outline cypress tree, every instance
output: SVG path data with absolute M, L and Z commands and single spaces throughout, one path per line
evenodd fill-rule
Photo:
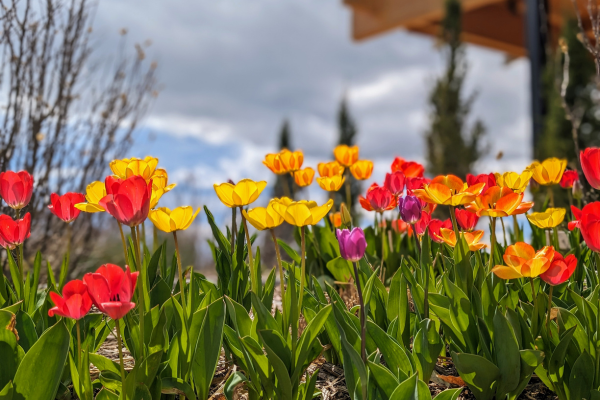
M 274 197 L 283 197 L 281 196 L 293 197 L 290 191 L 294 182 L 292 176 L 289 174 L 285 174 L 283 175 L 278 175 L 274 188 Z M 281 126 L 279 136 L 279 150 L 286 148 L 291 150 L 291 131 L 289 121 L 285 118 Z
M 352 146 L 356 144 L 356 137 L 358 133 L 358 130 L 354 119 L 350 112 L 346 97 L 343 97 L 340 104 L 337 116 L 339 140 L 338 141 L 338 145 L 343 145 Z M 361 190 L 360 182 L 355 179 L 351 174 L 347 173 L 346 178 L 350 182 L 351 188 L 351 207 L 350 211 L 354 218 L 357 203 Z M 336 204 L 346 203 L 346 190 L 345 185 L 335 194 L 336 196 L 335 200 Z

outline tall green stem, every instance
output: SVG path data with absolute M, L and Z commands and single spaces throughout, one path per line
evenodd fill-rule
M 512 215 L 513 219 L 513 229 L 515 233 L 515 240 L 516 242 L 520 241 L 520 228 L 518 222 L 517 215 L 515 214 L 516 215 Z
M 260 297 L 260 294 L 258 290 L 258 285 L 256 273 L 254 264 L 252 248 L 248 225 L 243 213 L 242 214 L 242 219 L 246 238 L 249 260 L 250 271 L 251 279 L 251 286 L 252 290 L 256 295 Z
M 380 280 L 383 284 L 384 282 L 385 277 L 384 270 L 385 247 L 385 240 L 384 236 L 385 232 L 385 228 L 381 227 L 380 233 L 381 243 L 381 255 L 380 276 Z M 383 217 L 383 213 L 380 214 L 380 219 L 383 223 L 384 220 Z
M 553 227 L 553 245 L 556 251 L 559 251 L 559 242 L 558 229 L 557 227 Z
M 299 299 L 298 312 L 301 313 L 302 311 L 303 296 L 305 284 L 305 270 L 306 272 L 305 260 L 306 256 L 305 251 L 305 226 L 300 227 L 301 233 L 301 275 L 300 280 Z
M 122 347 L 122 343 L 120 331 L 120 324 L 119 319 L 116 319 L 115 321 L 117 336 L 117 343 L 119 356 L 120 366 L 121 377 L 122 383 L 122 387 L 124 386 L 126 377 L 125 374 L 123 356 Z
M 276 253 L 276 256 L 278 264 L 280 279 L 280 287 L 282 302 L 282 312 L 284 323 L 287 329 L 284 329 L 284 334 L 286 338 L 288 334 L 288 328 L 287 323 L 288 323 L 286 307 L 286 300 L 285 291 L 284 276 L 280 250 L 275 233 L 274 229 L 272 227 L 270 230 L 275 249 Z
M 500 219 L 502 227 L 503 235 L 504 247 L 507 247 L 507 243 L 506 232 L 503 218 L 501 217 Z
M 158 233 L 158 229 L 157 227 L 153 225 L 153 249 L 154 253 L 158 248 L 159 246 Z
M 184 322 L 186 331 L 187 333 L 188 328 L 187 315 L 187 311 L 185 295 L 185 283 L 183 275 L 183 271 L 181 257 L 176 231 L 173 231 L 173 235 L 174 239 L 176 254 L 177 254 L 178 268 L 179 280 L 180 290 L 180 294 L 183 311 Z
M 118 225 L 122 242 L 124 256 L 125 264 L 129 263 L 128 262 L 128 256 L 126 244 L 126 240 L 123 232 L 122 225 L 117 219 L 117 221 Z
M 349 211 L 352 209 L 352 201 L 351 190 L 350 173 L 349 169 L 350 168 L 346 169 L 346 178 L 345 182 L 346 196 L 347 207 Z
M 421 247 L 418 235 L 415 228 L 415 224 L 412 224 L 413 235 L 415 239 L 416 247 L 417 261 L 421 262 L 420 261 L 421 257 Z
M 81 340 L 80 325 L 80 321 L 76 319 L 77 341 L 77 364 L 78 372 L 80 375 L 82 370 L 81 361 Z M 79 395 L 82 396 L 82 376 L 79 376 Z
M 547 186 L 547 189 L 548 197 L 550 201 L 550 207 L 554 208 L 555 206 L 553 188 L 553 186 Z
M 145 296 L 144 292 L 145 290 L 144 285 L 145 287 L 146 276 L 144 268 L 141 262 L 139 242 L 135 227 L 130 227 L 136 260 L 139 273 L 139 279 L 137 280 L 139 309 L 139 319 L 140 325 L 139 330 L 140 334 L 139 343 L 139 353 L 140 361 L 144 354 L 144 334 L 145 326 L 144 322 L 145 318 Z
M 453 229 L 454 229 L 457 241 L 458 242 L 460 238 L 458 225 L 455 213 L 455 208 L 456 207 L 452 206 L 450 208 L 451 222 L 452 220 Z
M 531 287 L 533 303 L 534 307 L 534 316 L 535 314 L 535 310 L 537 307 L 537 302 L 535 290 L 535 287 L 532 276 L 529 279 Z
M 487 273 L 489 273 L 492 269 L 494 265 L 494 257 L 496 242 L 496 218 L 492 216 L 491 221 L 491 230 L 490 251 L 490 257 L 489 262 L 488 269 Z
M 355 281 L 359 298 L 360 312 L 361 338 L 361 356 L 364 363 L 367 364 L 366 349 L 366 316 L 364 302 L 360 282 L 358 270 L 358 261 L 353 263 L 355 277 Z
M 233 256 L 235 249 L 235 243 L 237 231 L 236 220 L 237 211 L 237 207 L 232 207 L 232 221 L 231 242 L 231 253 Z
M 550 328 L 550 324 L 552 305 L 552 298 L 554 285 L 553 287 L 551 284 L 548 297 L 548 306 L 546 324 L 546 328 L 550 337 L 552 337 L 552 333 Z

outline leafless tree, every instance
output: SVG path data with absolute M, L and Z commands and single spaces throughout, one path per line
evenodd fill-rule
M 135 128 L 157 94 L 156 65 L 147 60 L 142 46 L 138 45 L 127 52 L 125 29 L 121 33 L 121 46 L 115 50 L 114 59 L 94 63 L 92 56 L 94 50 L 91 41 L 93 15 L 97 4 L 86 0 L 0 0 L 0 134 L 0 170 L 26 170 L 35 176 L 35 190 L 30 204 L 26 210 L 32 215 L 32 237 L 26 244 L 29 255 L 40 249 L 53 261 L 65 251 L 66 224 L 47 211 L 50 193 L 55 192 L 60 194 L 70 191 L 84 192 L 87 184 L 94 180 L 101 180 L 106 175 L 108 163 L 113 158 L 122 156 L 131 144 Z M 82 215 L 73 226 L 72 260 L 88 252 L 100 220 L 90 215 Z

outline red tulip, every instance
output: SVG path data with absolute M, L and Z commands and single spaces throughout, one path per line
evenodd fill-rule
M 497 184 L 494 173 L 488 174 L 480 174 L 476 176 L 467 173 L 466 180 L 469 187 L 481 183 L 485 184 L 481 194 L 485 194 L 485 193 L 490 187 L 497 186 Z
M 462 229 L 468 231 L 472 231 L 475 227 L 480 217 L 475 213 L 471 212 L 467 210 L 459 209 L 455 209 L 455 213 L 458 224 Z
M 390 210 L 396 207 L 396 198 L 389 190 L 384 187 L 379 186 L 375 183 L 367 190 L 366 198 L 362 196 L 359 197 L 359 201 L 361 205 L 365 210 L 370 211 L 382 212 L 388 210 Z
M 384 183 L 384 187 L 388 189 L 390 192 L 396 196 L 399 196 L 403 192 L 405 184 L 405 178 L 404 174 L 400 171 L 396 171 L 391 173 L 386 173 L 386 175 Z
M 420 220 L 414 224 L 415 232 L 416 230 L 417 235 L 422 236 L 426 231 L 431 221 L 431 214 L 425 211 L 422 211 Z
M 592 187 L 596 189 L 600 189 L 600 148 L 586 148 L 585 150 L 580 152 L 580 159 L 583 171 L 586 178 L 589 183 Z
M 412 178 L 417 177 L 422 177 L 424 173 L 424 167 L 420 164 L 416 162 L 412 161 L 406 161 L 400 157 L 396 157 L 393 162 L 391 166 L 392 172 L 399 171 L 403 172 L 404 176 Z
M 85 284 L 80 280 L 72 280 L 65 285 L 63 289 L 63 296 L 61 297 L 58 293 L 50 292 L 50 296 L 55 305 L 55 306 L 48 311 L 48 315 L 52 317 L 56 314 L 60 316 L 78 320 L 85 316 L 89 311 L 92 305 L 92 301 Z
M 444 228 L 449 229 L 453 229 L 452 222 L 450 219 L 445 219 L 447 220 L 442 221 L 438 219 L 432 219 L 428 225 L 428 233 L 430 237 L 433 241 L 438 243 L 442 243 L 440 228 Z
M 406 188 L 407 190 L 407 194 L 412 195 L 414 190 L 423 188 L 426 183 L 427 185 L 430 181 L 431 180 L 423 177 L 419 177 L 409 178 L 407 177 L 405 181 Z
M 565 258 L 559 253 L 555 251 L 553 260 L 548 270 L 539 276 L 539 277 L 549 284 L 555 286 L 563 283 L 568 280 L 575 270 L 577 265 L 577 258 L 572 254 Z
M 11 171 L 8 171 L 0 173 L 0 195 L 4 200 L 8 206 L 14 209 L 21 209 L 29 204 L 32 195 L 34 180 L 32 176 L 26 171 L 15 172 Z
M 579 227 L 584 240 L 590 249 L 597 252 L 600 251 L 600 202 L 594 202 L 586 205 L 581 211 L 581 217 L 579 221 Z
M 565 189 L 571 189 L 573 186 L 575 182 L 579 181 L 579 176 L 577 171 L 573 170 L 566 170 L 563 174 L 563 175 L 560 182 L 560 186 Z
M 74 207 L 75 204 L 85 202 L 86 199 L 84 194 L 69 192 L 59 197 L 56 193 L 52 193 L 50 199 L 51 203 L 48 207 L 52 213 L 67 223 L 74 221 L 80 215 L 80 210 Z
M 140 224 L 146 219 L 148 215 L 152 190 L 152 179 L 147 184 L 145 179 L 140 176 L 134 175 L 124 180 L 110 176 L 106 178 L 105 183 L 107 195 L 100 200 L 98 204 L 121 223 L 130 227 L 134 227 Z
M 405 233 L 405 232 L 410 236 L 408 237 L 412 236 L 413 232 L 412 227 L 401 219 L 396 219 L 398 220 L 393 220 L 391 225 L 393 230 L 394 230 L 398 233 Z
M 92 301 L 95 306 L 102 312 L 114 320 L 124 317 L 129 311 L 135 307 L 135 303 L 131 302 L 139 272 L 131 273 L 128 265 L 125 271 L 118 266 L 113 264 L 104 264 L 94 273 L 89 273 L 85 274 L 83 281 L 86 285 Z
M 568 229 L 571 231 L 577 228 L 578 230 L 580 227 L 580 221 L 582 213 L 582 211 L 578 208 L 572 205 L 570 205 L 573 216 L 573 220 L 569 222 L 568 223 Z
M 30 228 L 31 220 L 30 213 L 26 213 L 22 219 L 14 220 L 9 215 L 0 215 L 0 244 L 6 248 L 13 249 L 18 245 L 22 244 L 24 240 L 30 237 Z

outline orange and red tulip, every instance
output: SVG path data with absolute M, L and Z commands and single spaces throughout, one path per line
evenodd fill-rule
M 555 251 L 552 246 L 546 246 L 536 253 L 532 246 L 523 242 L 517 242 L 516 244 L 508 246 L 503 257 L 504 260 L 507 265 L 496 265 L 491 271 L 502 279 L 514 279 L 526 277 L 533 278 L 545 273 L 549 269 L 554 258 Z

